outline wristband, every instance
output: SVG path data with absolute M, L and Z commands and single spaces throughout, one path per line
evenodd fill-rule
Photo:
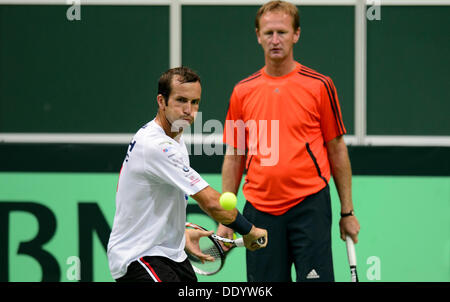
M 350 216 L 354 216 L 354 212 L 352 209 L 351 211 L 347 213 L 343 213 L 339 214 L 341 215 L 341 219 L 342 218 Z
M 253 226 L 247 219 L 238 212 L 238 213 L 235 220 L 231 223 L 227 225 L 225 224 L 223 224 L 227 227 L 231 228 L 235 231 L 239 233 L 241 235 L 247 235 L 251 230 Z

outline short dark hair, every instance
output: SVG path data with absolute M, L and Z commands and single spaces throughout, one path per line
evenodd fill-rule
M 197 82 L 201 83 L 200 76 L 194 71 L 188 67 L 184 66 L 173 68 L 168 70 L 161 75 L 159 79 L 158 86 L 158 94 L 161 94 L 164 98 L 167 106 L 172 87 L 172 80 L 174 76 L 178 76 L 178 80 L 182 83 L 192 83 Z
M 285 1 L 281 1 L 275 0 L 276 1 L 271 1 L 261 6 L 257 12 L 255 20 L 255 26 L 258 31 L 260 27 L 260 17 L 267 12 L 280 11 L 292 16 L 293 20 L 293 28 L 295 32 L 300 26 L 300 21 L 298 9 L 294 4 Z

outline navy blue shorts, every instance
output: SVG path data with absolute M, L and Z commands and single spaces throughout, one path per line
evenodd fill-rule
M 334 275 L 331 244 L 331 201 L 328 184 L 324 189 L 308 197 L 284 214 L 279 216 L 271 215 L 257 210 L 247 201 L 242 214 L 257 227 L 268 229 L 268 247 L 252 252 L 247 250 L 246 254 L 247 268 L 247 278 L 249 282 L 287 282 L 292 281 L 291 275 L 292 265 L 295 265 L 296 277 L 297 282 L 315 281 L 334 282 Z
M 117 282 L 197 282 L 197 278 L 188 259 L 179 263 L 165 257 L 155 256 L 147 256 L 138 259 L 130 264 L 127 269 L 127 273 L 119 279 L 116 279 Z

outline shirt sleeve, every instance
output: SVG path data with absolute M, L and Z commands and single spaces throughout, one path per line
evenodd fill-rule
M 321 129 L 324 137 L 325 143 L 333 139 L 346 133 L 346 130 L 343 122 L 342 115 L 337 94 L 336 89 L 332 80 L 327 76 L 323 86 L 321 84 L 320 101 L 320 113 Z
M 209 185 L 184 159 L 183 155 L 176 145 L 175 147 L 172 142 L 167 141 L 154 144 L 148 144 L 144 154 L 145 160 L 146 170 L 158 178 L 162 181 L 177 187 L 188 195 L 194 195 Z
M 246 130 L 245 123 L 243 119 L 241 101 L 238 96 L 235 88 L 230 98 L 227 114 L 225 121 L 224 131 L 223 136 L 223 142 L 228 145 L 240 150 L 245 151 L 246 147 Z

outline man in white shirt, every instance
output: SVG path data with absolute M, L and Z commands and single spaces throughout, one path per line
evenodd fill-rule
M 198 111 L 201 94 L 200 77 L 187 67 L 169 69 L 159 79 L 157 100 L 159 109 L 156 118 L 145 125 L 134 136 L 129 146 L 120 174 L 116 197 L 116 210 L 113 226 L 108 245 L 107 254 L 112 277 L 118 281 L 197 281 L 196 276 L 187 258 L 185 250 L 205 261 L 211 261 L 212 257 L 201 252 L 197 243 L 200 237 L 210 235 L 212 232 L 185 229 L 187 200 L 190 195 L 207 214 L 220 223 L 231 226 L 243 236 L 245 245 L 249 250 L 256 250 L 267 245 L 267 232 L 252 225 L 235 209 L 230 211 L 224 210 L 219 203 L 220 193 L 211 188 L 205 180 L 194 170 L 190 167 L 187 149 L 181 135 L 184 126 L 192 124 Z M 266 237 L 264 246 L 260 246 L 254 242 L 261 237 Z

